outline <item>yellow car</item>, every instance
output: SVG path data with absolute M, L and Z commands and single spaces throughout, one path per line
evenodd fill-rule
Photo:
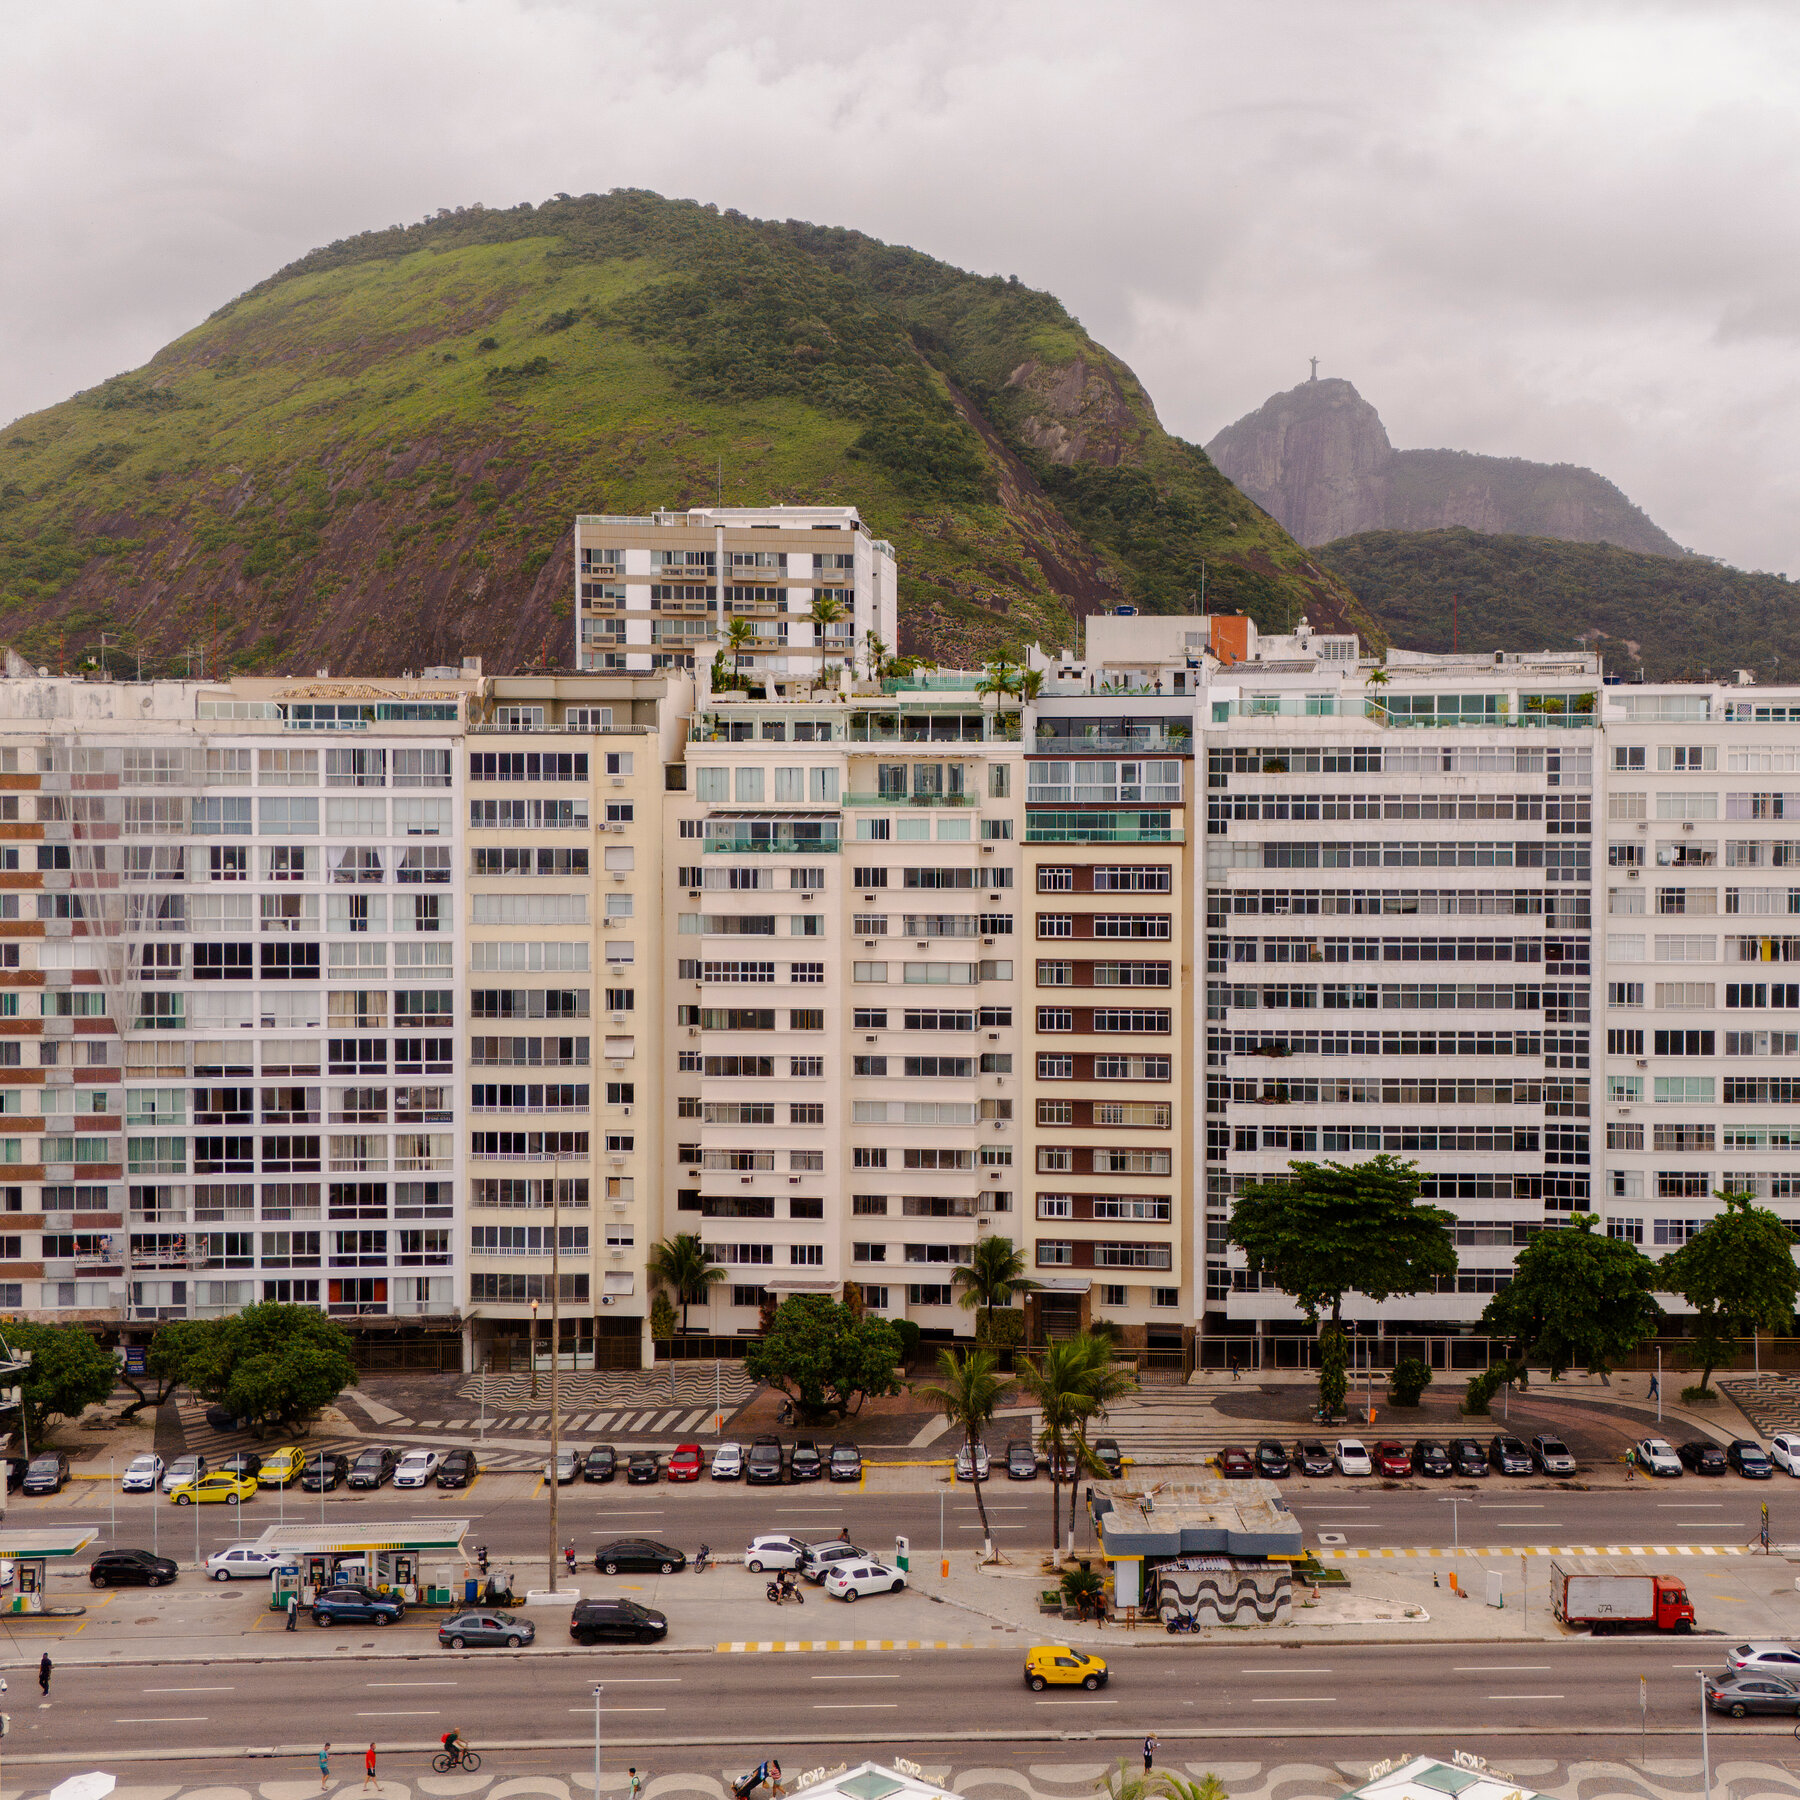
M 263 1459 L 257 1479 L 260 1485 L 283 1488 L 300 1478 L 306 1460 L 304 1451 L 299 1446 L 287 1446 L 278 1449 Z
M 1078 1685 L 1092 1692 L 1106 1684 L 1110 1676 L 1104 1660 L 1064 1646 L 1040 1646 L 1028 1650 L 1024 1670 L 1026 1685 L 1035 1692 L 1041 1692 L 1049 1685 Z
M 176 1505 L 219 1503 L 235 1506 L 256 1495 L 258 1487 L 256 1478 L 238 1476 L 225 1471 L 216 1471 L 201 1476 L 198 1480 L 184 1483 L 173 1490 L 172 1499 Z

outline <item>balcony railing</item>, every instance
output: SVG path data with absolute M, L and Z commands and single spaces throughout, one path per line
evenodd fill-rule
M 975 796 L 968 794 L 917 794 L 876 792 L 845 794 L 843 803 L 847 805 L 895 808 L 924 807 L 970 807 L 977 803 Z
M 1035 812 L 1027 811 L 1025 841 L 1029 843 L 1180 843 L 1185 840 L 1182 828 L 1171 823 L 1171 815 L 1166 812 L 1123 813 Z

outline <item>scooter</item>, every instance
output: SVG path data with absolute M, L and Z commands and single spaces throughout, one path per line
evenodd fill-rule
M 693 1563 L 693 1569 L 695 1573 L 705 1572 L 712 1564 L 710 1545 L 703 1543 L 699 1548 Z
M 1198 1635 L 1202 1629 L 1196 1615 L 1191 1613 L 1184 1615 L 1179 1614 L 1167 1623 L 1166 1629 L 1169 1635 L 1192 1634 Z
M 485 1576 L 489 1569 L 489 1554 L 487 1546 L 484 1544 L 476 1546 L 475 1553 L 480 1573 Z

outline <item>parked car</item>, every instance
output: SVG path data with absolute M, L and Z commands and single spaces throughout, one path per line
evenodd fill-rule
M 344 1454 L 322 1451 L 309 1458 L 303 1470 L 300 1483 L 302 1490 L 307 1492 L 334 1491 L 338 1484 L 348 1478 L 350 1467 L 348 1458 Z
M 1741 1719 L 1751 1713 L 1800 1714 L 1800 1686 L 1783 1678 L 1759 1672 L 1743 1671 L 1705 1677 L 1703 1683 L 1707 1706 L 1712 1710 Z
M 68 1458 L 60 1451 L 45 1451 L 37 1456 L 32 1456 L 31 1465 L 25 1472 L 25 1493 L 30 1494 L 60 1494 L 68 1480 Z
M 689 1482 L 698 1480 L 703 1468 L 703 1455 L 697 1443 L 686 1443 L 677 1446 L 667 1462 L 667 1477 L 672 1482 Z
M 1576 1475 L 1577 1469 L 1576 1461 L 1564 1442 L 1552 1434 L 1539 1433 L 1530 1440 L 1529 1451 L 1535 1467 L 1545 1475 L 1563 1477 Z
M 726 1442 L 718 1445 L 714 1450 L 709 1469 L 711 1479 L 718 1481 L 734 1481 L 742 1478 L 744 1471 L 744 1448 L 736 1442 Z
M 1027 1651 L 1024 1667 L 1025 1684 L 1034 1692 L 1043 1692 L 1048 1685 L 1079 1686 L 1092 1692 L 1107 1684 L 1109 1677 L 1108 1665 L 1100 1658 L 1063 1646 L 1037 1646 Z
M 217 1582 L 240 1578 L 266 1578 L 271 1570 L 284 1559 L 284 1553 L 278 1550 L 260 1547 L 254 1543 L 245 1542 L 232 1545 L 214 1553 L 206 1561 L 206 1573 Z
M 1093 1439 L 1090 1448 L 1110 1479 L 1122 1478 L 1123 1458 L 1117 1441 L 1110 1437 Z
M 1777 1432 L 1770 1439 L 1770 1457 L 1777 1467 L 1782 1469 L 1792 1476 L 1800 1477 L 1800 1432 Z
M 584 1452 L 575 1448 L 559 1448 L 554 1461 L 554 1468 L 550 1459 L 546 1459 L 543 1469 L 543 1479 L 550 1482 L 553 1478 L 557 1486 L 572 1484 L 579 1474 Z
M 1393 1440 L 1381 1440 L 1374 1446 L 1373 1457 L 1377 1472 L 1385 1478 L 1409 1478 L 1412 1472 L 1412 1461 L 1410 1453 L 1402 1444 Z
M 973 1455 L 966 1441 L 957 1451 L 954 1468 L 955 1478 L 959 1481 L 974 1481 L 978 1470 L 981 1479 L 987 1479 L 989 1472 L 989 1457 L 985 1445 L 977 1444 Z
M 863 1461 L 858 1446 L 840 1443 L 832 1448 L 828 1465 L 828 1477 L 833 1482 L 861 1481 L 863 1473 Z
M 1021 1440 L 1008 1443 L 1006 1454 L 1006 1465 L 1008 1478 L 1016 1481 L 1035 1480 L 1038 1472 L 1037 1456 L 1031 1446 Z
M 823 1473 L 823 1460 L 815 1442 L 809 1439 L 800 1439 L 795 1444 L 789 1457 L 789 1473 L 794 1482 L 810 1482 L 820 1480 Z
M 207 1471 L 208 1464 L 204 1454 L 190 1454 L 179 1457 L 167 1465 L 161 1483 L 164 1494 L 172 1493 L 175 1488 L 196 1479 Z
M 1062 1450 L 1049 1452 L 1044 1459 L 1046 1469 L 1054 1482 L 1073 1483 L 1080 1473 L 1074 1448 L 1066 1448 Z
M 1727 1445 L 1725 1454 L 1729 1465 L 1743 1477 L 1755 1480 L 1772 1479 L 1774 1468 L 1766 1453 L 1755 1440 L 1737 1439 Z
M 1710 1440 L 1689 1440 L 1679 1445 L 1677 1453 L 1683 1466 L 1701 1475 L 1724 1476 L 1728 1471 L 1729 1465 L 1724 1448 Z
M 1533 1460 L 1529 1450 L 1522 1440 L 1510 1434 L 1500 1433 L 1490 1439 L 1488 1450 L 1490 1465 L 1498 1472 L 1506 1476 L 1530 1475 L 1533 1471 Z
M 441 1453 L 430 1449 L 410 1449 L 402 1455 L 394 1471 L 393 1484 L 396 1488 L 423 1488 L 435 1477 L 441 1461 Z
M 754 1538 L 745 1554 L 745 1568 L 753 1573 L 769 1570 L 798 1569 L 802 1566 L 806 1553 L 806 1545 L 802 1540 L 787 1534 L 771 1534 Z
M 206 1408 L 205 1417 L 208 1428 L 221 1433 L 227 1433 L 246 1427 L 249 1421 L 235 1414 L 229 1409 L 218 1403 Z
M 609 1445 L 594 1446 L 588 1451 L 583 1463 L 583 1480 L 590 1483 L 609 1483 L 616 1477 L 618 1458 L 615 1449 Z
M 595 1556 L 595 1571 L 611 1575 L 623 1570 L 633 1571 L 671 1573 L 685 1569 L 687 1560 L 685 1553 L 660 1541 L 637 1538 L 623 1538 L 614 1540 L 600 1547 Z
M 831 1568 L 841 1562 L 855 1560 L 869 1560 L 870 1553 L 842 1539 L 836 1539 L 806 1546 L 800 1569 L 808 1579 L 816 1583 L 822 1582 Z
M 607 1641 L 652 1642 L 666 1635 L 667 1621 L 664 1614 L 627 1599 L 595 1599 L 582 1599 L 571 1610 L 570 1635 L 575 1642 L 586 1645 Z
M 239 1451 L 218 1465 L 222 1471 L 253 1480 L 259 1480 L 263 1460 L 259 1452 Z
M 111 1549 L 96 1555 L 90 1565 L 89 1580 L 94 1587 L 134 1585 L 161 1586 L 173 1582 L 178 1574 L 177 1562 L 141 1549 Z
M 6 1490 L 8 1494 L 20 1491 L 29 1466 L 29 1459 L 21 1455 L 7 1455 L 5 1459 L 6 1467 Z
M 1341 1438 L 1335 1443 L 1334 1458 L 1338 1471 L 1346 1476 L 1367 1476 L 1373 1474 L 1373 1465 L 1367 1450 L 1360 1440 L 1353 1438 Z
M 653 1485 L 659 1481 L 661 1470 L 658 1456 L 653 1451 L 641 1450 L 630 1454 L 626 1468 L 628 1485 Z
M 445 1620 L 438 1629 L 439 1645 L 455 1649 L 470 1647 L 503 1646 L 516 1649 L 532 1642 L 535 1637 L 535 1623 L 507 1612 L 489 1609 L 463 1612 Z
M 1437 1440 L 1422 1439 L 1415 1442 L 1412 1452 L 1412 1466 L 1415 1474 L 1430 1479 L 1449 1478 L 1454 1472 L 1454 1464 L 1445 1446 Z
M 325 1627 L 342 1623 L 363 1623 L 385 1626 L 402 1619 L 405 1614 L 404 1604 L 393 1596 L 379 1593 L 364 1587 L 347 1584 L 318 1589 L 311 1609 L 314 1625 Z
M 1478 1479 L 1485 1478 L 1489 1473 L 1487 1454 L 1477 1439 L 1467 1437 L 1460 1437 L 1451 1440 L 1446 1447 L 1454 1466 L 1457 1477 Z
M 201 1504 L 224 1504 L 234 1507 L 255 1496 L 259 1489 L 253 1477 L 235 1475 L 222 1469 L 210 1472 L 176 1488 L 170 1498 L 178 1505 Z
M 164 1471 L 164 1464 L 161 1458 L 151 1454 L 135 1457 L 122 1476 L 121 1487 L 122 1492 L 154 1491 L 160 1482 Z
M 1679 1477 L 1682 1473 L 1682 1465 L 1679 1457 L 1667 1442 L 1659 1438 L 1647 1438 L 1637 1442 L 1634 1447 L 1638 1463 L 1655 1477 Z
M 458 1447 L 443 1454 L 435 1475 L 435 1484 L 440 1489 L 460 1489 L 469 1486 L 479 1472 L 475 1452 L 467 1447 Z
M 1783 1640 L 1751 1640 L 1737 1645 L 1726 1652 L 1725 1660 L 1728 1672 L 1746 1670 L 1778 1674 L 1787 1679 L 1800 1682 L 1800 1650 Z
M 1334 1473 L 1336 1466 L 1331 1453 L 1322 1442 L 1314 1440 L 1298 1442 L 1295 1447 L 1293 1462 L 1303 1476 L 1312 1477 L 1328 1476 Z
M 300 1447 L 290 1445 L 273 1451 L 263 1458 L 257 1478 L 260 1486 L 284 1489 L 299 1478 L 304 1467 L 305 1453 Z
M 906 1585 L 905 1575 L 893 1566 L 878 1562 L 848 1559 L 833 1565 L 826 1575 L 823 1585 L 827 1594 L 851 1603 L 864 1594 L 902 1591 Z
M 1272 1438 L 1258 1441 L 1255 1454 L 1257 1473 L 1265 1479 L 1282 1479 L 1288 1477 L 1291 1471 L 1290 1459 L 1280 1443 Z
M 764 1434 L 754 1438 L 745 1467 L 745 1478 L 748 1485 L 779 1485 L 784 1479 L 784 1462 L 780 1440 L 772 1435 Z
M 1248 1450 L 1240 1446 L 1226 1446 L 1217 1453 L 1217 1464 L 1220 1476 L 1226 1479 L 1251 1479 L 1256 1473 L 1256 1465 Z
M 351 1467 L 347 1485 L 353 1489 L 377 1489 L 391 1480 L 398 1462 L 397 1452 L 387 1447 L 370 1447 L 360 1453 Z

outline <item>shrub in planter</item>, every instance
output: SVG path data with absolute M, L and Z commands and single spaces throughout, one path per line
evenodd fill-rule
M 1429 1365 L 1419 1358 L 1409 1356 L 1399 1360 L 1389 1376 L 1389 1401 L 1394 1406 L 1413 1408 L 1418 1406 L 1424 1389 L 1432 1383 L 1433 1375 Z

